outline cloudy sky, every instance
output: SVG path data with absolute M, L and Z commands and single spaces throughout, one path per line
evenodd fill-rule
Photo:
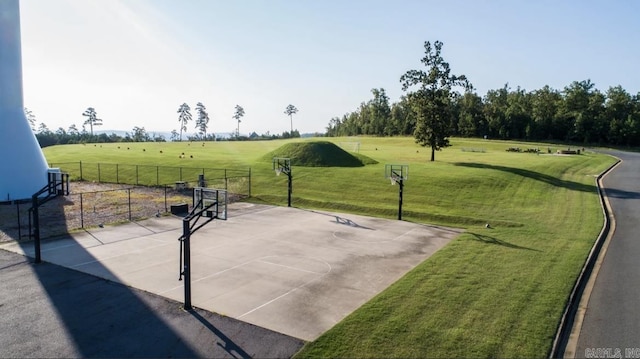
M 102 129 L 131 131 L 134 126 L 143 127 L 149 132 L 179 130 L 177 109 L 184 101 L 193 108 L 200 101 L 207 107 L 211 119 L 209 132 L 233 132 L 237 124 L 232 118 L 236 104 L 246 109 L 239 132 L 278 133 L 289 130 L 289 119 L 283 111 L 291 103 L 299 109 L 292 125 L 301 132 L 324 132 L 329 120 L 356 109 L 360 103 L 371 99 L 371 88 L 384 88 L 394 103 L 402 94 L 399 78 L 407 70 L 420 68 L 424 41 L 444 41 L 443 55 L 455 74 L 466 74 L 481 95 L 506 85 L 532 90 L 548 85 L 560 90 L 572 82 L 590 79 L 602 92 L 618 84 L 633 94 L 640 92 L 640 2 L 632 0 L 500 1 L 467 0 L 438 1 L 418 0 L 21 0 L 24 103 L 51 131 L 75 124 L 80 127 L 85 118 L 81 114 L 88 107 L 94 107 L 104 124 Z

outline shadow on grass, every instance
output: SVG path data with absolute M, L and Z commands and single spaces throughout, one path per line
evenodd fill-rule
M 540 252 L 542 251 L 535 249 L 527 247 L 515 245 L 496 238 L 491 236 L 469 232 L 467 233 L 471 234 L 474 238 L 474 240 L 484 243 L 498 245 L 510 248 Z
M 546 174 L 529 170 L 517 168 L 479 163 L 457 162 L 453 165 L 457 166 L 482 169 L 498 170 L 529 178 L 546 183 L 555 187 L 558 187 L 585 192 L 596 192 L 597 190 L 595 184 L 591 185 L 588 185 L 576 182 L 563 180 Z

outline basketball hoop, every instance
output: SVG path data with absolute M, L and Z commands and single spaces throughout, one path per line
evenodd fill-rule
M 278 177 L 283 172 L 288 178 L 288 207 L 291 207 L 292 182 L 292 178 L 291 159 L 289 158 L 282 158 L 274 157 L 272 161 L 273 169 Z
M 404 183 L 408 178 L 408 165 L 404 164 L 385 164 L 385 178 L 390 180 L 392 186 L 398 185 L 399 189 L 398 212 L 398 220 L 402 220 L 402 214 L 403 192 Z

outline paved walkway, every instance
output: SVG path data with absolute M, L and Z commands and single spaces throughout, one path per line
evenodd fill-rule
M 214 221 L 192 236 L 192 304 L 199 309 L 193 312 L 180 311 L 180 304 L 184 298 L 183 283 L 178 281 L 181 220 L 175 217 L 155 218 L 140 222 L 98 229 L 43 243 L 42 259 L 52 264 L 33 265 L 13 259 L 3 266 L 2 276 L 16 276 L 8 283 L 6 300 L 18 314 L 10 321 L 25 328 L 24 335 L 32 331 L 29 318 L 49 317 L 56 332 L 67 332 L 67 342 L 56 337 L 51 340 L 72 351 L 40 356 L 119 356 L 137 356 L 80 343 L 94 338 L 108 341 L 107 329 L 123 334 L 136 328 L 159 326 L 161 334 L 152 334 L 160 343 L 156 349 L 155 338 L 139 342 L 140 348 L 151 345 L 151 356 L 219 356 L 213 350 L 228 355 L 267 357 L 286 357 L 296 352 L 305 340 L 313 340 L 454 238 L 461 231 L 393 220 L 241 203 L 231 210 L 227 221 Z M 0 350 L 0 356 L 31 356 L 19 340 L 19 335 L 0 343 L 0 348 L 15 348 L 6 355 Z M 29 314 L 17 309 L 22 297 L 39 298 L 34 307 L 49 314 Z M 0 248 L 33 256 L 33 243 L 9 243 Z M 78 284 L 72 284 L 63 277 L 69 275 L 81 276 Z M 257 338 L 257 344 L 244 342 L 241 333 Z M 51 277 L 49 267 L 68 274 Z M 128 301 L 132 301 L 136 315 L 128 314 Z M 232 323 L 233 329 L 224 330 L 220 321 Z M 91 336 L 93 322 L 103 327 Z M 101 286 L 88 290 L 83 281 Z M 196 327 L 182 330 L 176 322 Z M 24 286 L 18 277 L 32 277 Z M 11 307 L 0 305 L 0 315 Z M 198 346 L 202 340 L 217 344 Z M 18 287 L 26 292 L 13 297 Z M 210 335 L 209 339 L 197 339 L 199 335 Z M 75 269 L 70 271 L 53 264 Z M 118 288 L 120 294 L 110 293 Z M 115 318 L 123 318 L 120 325 Z M 137 354 L 146 354 L 143 348 Z M 221 317 L 208 312 L 221 313 Z

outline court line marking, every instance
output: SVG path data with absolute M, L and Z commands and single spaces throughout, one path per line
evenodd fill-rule
M 259 259 L 255 261 L 267 264 L 281 267 L 297 271 L 314 274 L 323 275 L 327 273 L 329 272 L 320 273 L 322 272 L 316 272 L 299 268 L 289 266 L 281 264 L 265 261 L 261 259 Z
M 292 289 L 281 295 L 266 302 L 261 305 L 256 307 L 241 315 L 237 317 L 239 319 L 252 313 L 264 307 L 265 307 L 278 300 L 285 297 L 301 288 L 321 279 L 329 273 L 332 269 L 330 264 L 325 261 L 321 261 L 329 266 L 329 271 L 324 274 L 320 275 L 316 278 L 300 285 Z

